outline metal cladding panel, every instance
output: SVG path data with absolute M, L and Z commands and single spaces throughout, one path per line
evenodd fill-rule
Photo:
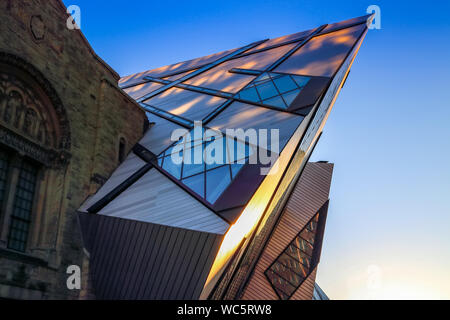
M 143 96 L 156 90 L 162 87 L 164 85 L 152 82 L 148 82 L 143 84 L 132 87 L 123 90 L 131 97 L 136 100 Z
M 186 84 L 208 88 L 222 91 L 235 93 L 244 87 L 252 80 L 256 77 L 252 76 L 229 73 L 229 70 L 236 68 L 252 69 L 265 70 L 270 65 L 285 54 L 296 45 L 291 44 L 280 47 L 238 58 L 230 60 L 219 65 L 206 72 L 200 74 L 185 82 Z
M 305 168 L 291 195 L 267 244 L 260 256 L 253 272 L 243 292 L 242 298 L 247 300 L 260 299 L 278 299 L 277 295 L 266 277 L 264 273 L 292 241 L 305 226 L 317 213 L 328 199 L 332 176 L 333 168 L 333 164 L 321 163 L 308 163 Z M 312 297 L 314 287 L 315 277 L 313 272 L 304 282 L 296 292 L 291 299 Z
M 135 153 L 130 153 L 124 162 L 115 170 L 111 176 L 107 181 L 97 192 L 97 193 L 87 199 L 80 208 L 79 211 L 86 212 L 89 208 L 108 194 L 115 188 L 140 169 L 145 166 L 146 162 L 145 162 L 134 154 Z
M 245 130 L 249 129 L 253 129 L 257 130 L 262 129 L 267 129 L 269 137 L 271 129 L 279 129 L 279 150 L 280 153 L 295 131 L 303 121 L 304 117 L 291 114 L 286 112 L 276 111 L 267 108 L 259 107 L 239 102 L 234 102 L 224 111 L 211 121 L 208 125 L 211 129 L 219 130 L 226 134 L 226 129 L 241 129 Z
M 155 154 L 158 155 L 172 144 L 175 143 L 171 139 L 172 132 L 177 129 L 183 128 L 182 127 L 172 122 L 157 116 L 151 113 L 147 113 L 147 117 L 150 123 L 154 123 L 148 131 L 140 141 L 139 143 Z
M 355 44 L 363 33 L 368 27 L 364 24 L 318 36 L 312 39 L 277 68 L 274 72 L 282 72 L 303 75 L 332 77 L 340 67 Z
M 183 62 L 170 65 L 147 71 L 130 75 L 122 78 L 118 84 L 122 87 L 129 86 L 140 82 L 143 78 L 147 76 L 160 77 L 165 77 L 174 74 L 179 73 L 211 63 L 231 53 L 238 49 L 229 50 L 213 54 L 203 57 Z
M 225 99 L 209 95 L 191 91 L 178 88 L 172 88 L 144 102 L 145 103 L 189 120 L 194 121 L 200 121 L 222 104 L 226 102 Z
M 161 173 L 156 169 L 152 169 L 121 194 L 102 209 L 99 214 L 164 225 L 205 232 L 224 234 L 229 229 L 229 224 Z
M 147 300 L 180 299 L 198 299 L 223 237 L 220 235 L 158 225 L 154 224 L 92 214 L 79 213 L 82 231 L 86 249 L 90 251 L 90 277 L 94 290 L 97 299 L 108 300 L 126 300 L 130 299 Z

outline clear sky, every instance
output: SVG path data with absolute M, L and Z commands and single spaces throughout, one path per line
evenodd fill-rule
M 183 1 L 64 0 L 65 5 L 78 4 L 82 9 L 82 30 L 96 52 L 122 76 L 241 46 L 257 40 L 271 38 L 362 15 L 370 4 L 380 5 L 382 15 L 382 29 L 370 31 L 360 51 L 348 80 L 330 117 L 312 160 L 327 160 L 335 164 L 326 234 L 317 281 L 332 299 L 403 298 L 450 298 L 450 36 L 449 1 L 300 1 L 273 0 Z

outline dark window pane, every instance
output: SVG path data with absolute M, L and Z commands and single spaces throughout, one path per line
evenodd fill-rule
M 0 205 L 1 207 L 3 201 L 6 189 L 9 164 L 7 154 L 0 150 Z
M 244 164 L 232 164 L 231 166 L 232 176 L 233 180 L 235 178 L 244 166 Z
M 31 218 L 33 201 L 37 179 L 37 174 L 38 170 L 36 166 L 24 160 L 21 167 L 17 184 L 13 207 L 13 212 L 11 216 L 8 240 L 8 248 L 15 250 L 24 252 L 26 249 L 28 235 L 31 222 Z

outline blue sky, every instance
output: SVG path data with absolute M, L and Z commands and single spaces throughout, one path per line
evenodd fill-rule
M 335 164 L 330 207 L 322 258 L 317 281 L 333 299 L 384 298 L 450 298 L 450 120 L 450 21 L 447 15 L 450 10 L 449 1 L 433 1 L 431 6 L 421 1 L 262 1 L 142 1 L 106 1 L 64 0 L 65 5 L 78 4 L 82 11 L 82 30 L 96 52 L 120 74 L 125 75 L 241 46 L 260 39 L 271 38 L 304 30 L 324 24 L 363 15 L 370 4 L 380 5 L 382 16 L 382 29 L 370 31 L 360 51 L 348 80 L 330 117 L 312 160 L 327 160 Z

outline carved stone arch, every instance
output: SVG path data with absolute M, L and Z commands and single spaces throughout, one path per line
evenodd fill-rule
M 0 52 L 0 141 L 21 152 L 49 166 L 66 164 L 70 157 L 71 142 L 70 125 L 64 106 L 55 90 L 42 73 L 24 59 L 8 53 Z

